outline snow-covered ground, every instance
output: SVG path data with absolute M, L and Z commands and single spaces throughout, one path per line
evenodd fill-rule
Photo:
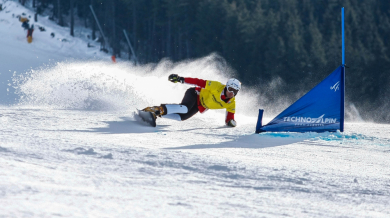
M 170 73 L 215 80 L 226 81 L 229 76 L 220 72 L 214 56 L 180 63 L 172 63 L 166 60 L 157 65 L 134 66 L 126 62 L 114 64 L 100 59 L 110 59 L 105 55 L 85 47 L 86 41 L 78 38 L 67 44 L 50 37 L 49 32 L 53 30 L 63 38 L 69 38 L 67 29 L 58 27 L 46 19 L 40 19 L 48 32 L 35 32 L 34 42 L 28 45 L 19 21 L 11 15 L 29 11 L 15 2 L 7 1 L 7 10 L 0 12 L 0 52 L 1 76 L 10 81 L 0 83 L 0 91 L 13 98 L 0 108 L 0 217 L 263 217 L 390 217 L 390 126 L 385 124 L 365 123 L 346 123 L 345 133 L 272 133 L 254 134 L 256 122 L 257 109 L 262 107 L 260 96 L 245 88 L 237 97 L 238 109 L 236 116 L 238 127 L 230 128 L 224 126 L 224 111 L 209 111 L 182 123 L 160 118 L 156 129 L 137 121 L 133 113 L 135 109 L 151 105 L 180 102 L 184 92 L 190 86 L 168 82 L 167 77 Z M 24 52 L 35 55 L 20 55 Z

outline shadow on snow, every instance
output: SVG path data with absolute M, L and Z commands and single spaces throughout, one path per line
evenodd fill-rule
M 71 130 L 69 131 L 82 132 L 93 132 L 109 134 L 118 134 L 139 133 L 163 132 L 165 132 L 164 128 L 168 126 L 166 125 L 160 125 L 156 127 L 152 127 L 148 124 L 142 121 L 135 121 L 130 118 L 126 117 L 121 117 L 122 121 L 102 121 L 108 125 L 107 127 L 95 128 L 90 128 L 90 130 Z
M 239 136 L 231 141 L 223 142 L 216 144 L 200 144 L 184 146 L 174 147 L 168 147 L 164 149 L 200 149 L 221 148 L 250 148 L 254 149 L 281 146 L 301 142 L 307 139 L 303 138 L 294 138 L 278 137 L 274 137 L 266 135 L 256 134 L 248 135 Z

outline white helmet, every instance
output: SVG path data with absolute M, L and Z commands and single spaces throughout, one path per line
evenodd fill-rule
M 232 79 L 229 79 L 226 85 L 227 88 L 231 87 L 232 88 L 238 91 L 241 89 L 241 82 L 238 80 L 234 78 L 230 78 Z

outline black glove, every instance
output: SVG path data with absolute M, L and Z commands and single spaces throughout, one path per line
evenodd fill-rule
M 180 77 L 176 74 L 171 74 L 170 76 L 169 74 L 168 80 L 174 83 L 181 82 L 179 83 L 184 83 L 184 78 L 182 77 Z
M 236 127 L 237 124 L 235 120 L 229 120 L 227 124 L 228 126 L 232 127 Z

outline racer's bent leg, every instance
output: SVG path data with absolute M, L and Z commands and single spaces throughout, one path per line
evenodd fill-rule
M 197 94 L 195 90 L 195 88 L 189 88 L 186 92 L 181 103 L 182 104 L 164 104 L 160 105 L 162 106 L 164 110 L 163 117 L 165 118 L 177 120 L 185 120 L 191 117 L 198 112 L 197 101 Z
M 198 112 L 199 110 L 197 106 L 193 106 L 195 107 L 192 107 L 188 113 L 184 114 L 179 114 L 181 118 L 182 121 L 186 120 L 190 118 Z

